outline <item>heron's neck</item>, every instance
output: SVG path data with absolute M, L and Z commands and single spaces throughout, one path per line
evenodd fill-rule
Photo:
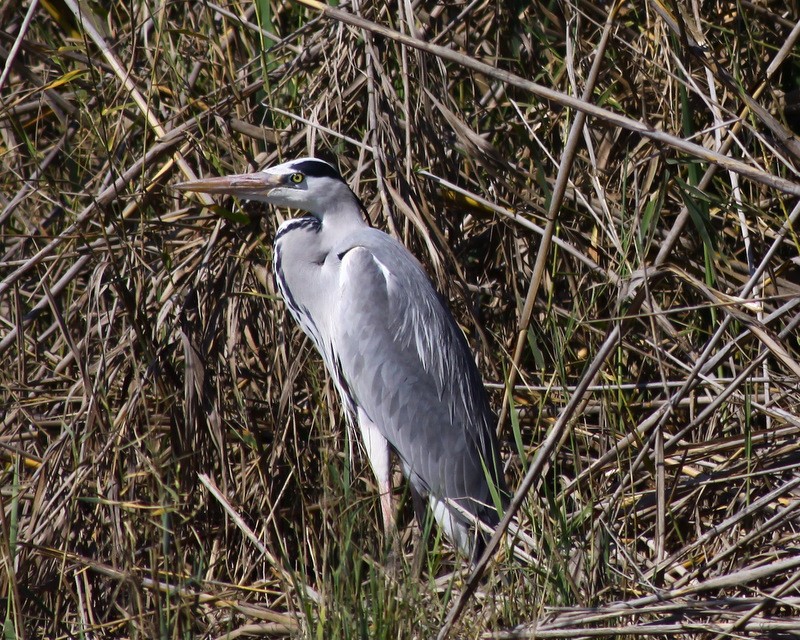
M 332 245 L 356 231 L 368 226 L 364 218 L 358 201 L 353 193 L 348 188 L 348 192 L 332 200 L 322 216 L 317 215 L 321 222 L 326 237 Z

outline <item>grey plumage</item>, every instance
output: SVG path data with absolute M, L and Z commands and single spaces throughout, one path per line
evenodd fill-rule
M 396 239 L 365 224 L 358 199 L 330 164 L 306 157 L 252 174 L 196 181 L 177 185 L 180 189 L 214 193 L 225 193 L 308 211 L 310 215 L 289 220 L 277 230 L 274 247 L 274 273 L 288 309 L 321 354 L 351 422 L 357 423 L 379 487 L 385 528 L 392 527 L 388 449 L 395 451 L 416 497 L 427 498 L 439 525 L 464 554 L 474 555 L 482 546 L 469 518 L 447 504 L 448 500 L 492 527 L 499 521 L 492 494 L 504 498 L 506 494 L 494 425 L 496 421 L 466 341 L 442 298 L 438 295 L 420 264 Z

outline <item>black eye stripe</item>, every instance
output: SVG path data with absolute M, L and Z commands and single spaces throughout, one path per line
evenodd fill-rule
M 342 181 L 341 175 L 327 162 L 315 159 L 309 159 L 293 164 L 291 168 L 309 177 L 327 177 Z

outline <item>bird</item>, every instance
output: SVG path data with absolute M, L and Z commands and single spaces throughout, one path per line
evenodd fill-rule
M 493 412 L 473 355 L 444 298 L 438 293 L 420 262 L 395 238 L 367 223 L 364 205 L 330 162 L 305 156 L 251 173 L 201 179 L 175 184 L 177 190 L 240 197 L 306 213 L 283 222 L 274 234 L 273 274 L 288 311 L 319 352 L 351 426 L 357 427 L 378 487 L 384 532 L 395 532 L 391 479 L 391 454 L 396 455 L 409 486 L 416 518 L 423 527 L 428 508 L 447 539 L 474 564 L 487 542 L 479 522 L 494 528 L 508 499 Z

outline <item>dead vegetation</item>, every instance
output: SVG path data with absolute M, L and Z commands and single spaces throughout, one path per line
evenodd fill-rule
M 73 3 L 7 1 L 0 9 L 0 157 L 0 451 L 2 482 L 0 590 L 6 637 L 433 637 L 451 623 L 458 637 L 798 637 L 798 575 L 800 387 L 798 216 L 798 8 L 782 0 L 620 3 L 581 2 L 343 3 L 346 18 L 292 3 Z M 404 239 L 448 297 L 475 349 L 499 410 L 510 483 L 525 499 L 517 518 L 536 545 L 532 567 L 499 556 L 471 594 L 449 549 L 433 544 L 421 577 L 387 572 L 371 476 L 348 437 L 321 364 L 276 297 L 269 266 L 271 236 L 283 213 L 238 203 L 185 200 L 169 184 L 196 176 L 240 172 L 310 153 L 334 161 L 363 199 L 373 223 Z

